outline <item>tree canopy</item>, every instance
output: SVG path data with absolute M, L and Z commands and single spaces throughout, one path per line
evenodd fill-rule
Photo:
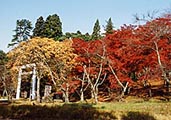
M 60 37 L 62 36 L 62 22 L 60 20 L 59 16 L 56 14 L 52 14 L 54 15 L 49 15 L 46 19 L 45 23 L 44 24 L 44 37 L 51 38 L 52 38 L 56 40 Z
M 72 52 L 72 47 L 71 49 L 72 43 L 72 41 L 71 40 L 67 40 L 63 42 L 56 42 L 52 39 L 44 38 L 34 38 L 30 40 L 29 41 L 20 43 L 17 47 L 8 53 L 9 60 L 8 65 L 9 69 L 10 68 L 13 73 L 13 77 L 14 81 L 16 78 L 15 76 L 17 75 L 18 67 L 26 64 L 35 63 L 38 69 L 51 78 L 52 81 L 56 86 L 59 81 L 55 81 L 67 77 L 67 74 L 69 74 L 72 68 L 75 63 L 75 59 L 76 55 Z
M 105 30 L 106 34 L 111 34 L 113 31 L 114 25 L 113 27 L 112 19 L 110 17 L 108 21 L 106 21 L 106 23 Z
M 23 41 L 27 41 L 30 37 L 31 36 L 30 33 L 33 27 L 32 26 L 31 21 L 30 21 L 26 19 L 21 19 L 23 20 L 17 20 L 16 25 L 16 29 L 14 30 L 15 34 L 14 33 L 13 38 L 11 42 L 11 43 L 8 44 L 8 47 L 13 46 Z
M 97 19 L 93 28 L 92 39 L 93 40 L 97 40 L 101 38 L 100 31 L 100 24 L 98 19 Z
M 121 99 L 125 95 L 129 88 L 135 90 L 134 87 L 142 87 L 144 90 L 147 82 L 155 81 L 159 82 L 163 81 L 167 83 L 167 88 L 169 88 L 171 77 L 171 26 L 171 19 L 170 15 L 167 15 L 150 20 L 142 25 L 124 25 L 115 31 L 113 28 L 113 24 L 110 17 L 105 28 L 106 33 L 103 39 L 100 35 L 100 29 L 99 20 L 97 20 L 94 26 L 92 35 L 91 37 L 95 40 L 90 40 L 90 34 L 82 34 L 79 30 L 75 33 L 68 33 L 62 34 L 62 24 L 58 16 L 55 14 L 47 17 L 46 21 L 43 23 L 43 17 L 41 17 L 37 20 L 36 27 L 34 30 L 33 39 L 18 41 L 19 45 L 10 51 L 7 55 L 8 59 L 9 59 L 6 65 L 10 68 L 12 78 L 16 83 L 16 76 L 18 73 L 18 67 L 26 64 L 35 63 L 39 73 L 47 77 L 48 81 L 56 87 L 65 96 L 65 101 L 69 101 L 69 96 L 71 93 L 78 94 L 82 100 L 84 93 L 89 97 L 91 96 L 97 102 L 100 91 L 110 94 L 112 90 L 117 90 Z M 1 50 L 0 53 L 1 62 L 6 59 L 5 55 Z M 162 87 L 163 92 L 166 92 L 164 87 Z M 60 41 L 55 41 L 54 39 L 58 39 Z
M 33 30 L 33 37 L 43 37 L 44 35 L 44 24 L 45 22 L 42 16 L 40 16 L 37 20 L 35 24 L 35 28 Z

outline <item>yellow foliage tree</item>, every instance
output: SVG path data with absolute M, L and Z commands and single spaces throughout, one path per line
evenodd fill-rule
M 56 41 L 52 40 L 54 39 L 45 38 L 41 38 L 37 37 L 38 38 L 33 38 L 28 41 L 24 42 L 21 42 L 17 47 L 10 51 L 7 55 L 9 59 L 8 66 L 11 70 L 13 77 L 12 77 L 14 81 L 17 81 L 16 78 L 18 74 L 18 67 L 26 64 L 35 63 L 38 72 L 37 74 L 39 78 L 43 75 L 45 75 L 45 74 L 53 81 L 54 85 L 55 86 L 62 87 L 62 85 L 65 81 L 67 84 L 68 76 L 68 75 L 76 63 L 75 62 L 76 54 L 73 53 L 72 42 L 72 40 L 66 40 L 62 42 Z

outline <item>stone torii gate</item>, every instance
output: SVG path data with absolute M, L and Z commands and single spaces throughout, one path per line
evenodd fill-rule
M 35 92 L 36 80 L 36 64 L 34 63 L 32 64 L 27 64 L 20 67 L 18 77 L 17 91 L 16 95 L 16 99 L 19 99 L 20 97 L 21 87 L 22 77 L 21 79 L 22 75 L 32 74 L 32 84 L 31 95 L 31 99 L 34 100 L 36 96 Z M 32 68 L 32 71 L 28 72 L 22 72 L 24 71 L 22 70 L 28 68 Z

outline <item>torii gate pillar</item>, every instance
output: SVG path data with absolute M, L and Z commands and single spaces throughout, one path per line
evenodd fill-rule
M 21 80 L 22 68 L 20 68 L 18 76 L 18 81 L 17 88 L 16 99 L 19 99 L 20 98 L 20 94 L 21 84 Z
M 31 99 L 35 99 L 36 97 L 35 91 L 36 81 L 36 70 L 35 66 L 33 70 L 32 81 L 32 90 Z
M 34 100 L 36 96 L 35 92 L 36 80 L 36 65 L 34 64 L 29 64 L 21 66 L 19 71 L 18 78 L 17 91 L 16 95 L 16 99 L 19 99 L 20 98 L 21 86 L 21 76 L 24 74 L 32 74 L 32 86 L 31 95 L 31 99 Z M 22 69 L 28 68 L 32 67 L 33 67 L 33 71 L 31 72 L 26 73 L 22 73 Z

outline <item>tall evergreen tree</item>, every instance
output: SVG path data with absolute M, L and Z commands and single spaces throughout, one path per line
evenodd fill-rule
M 92 36 L 92 40 L 95 40 L 100 39 L 101 35 L 100 34 L 100 27 L 99 20 L 97 19 L 94 26 Z
M 25 19 L 21 19 L 23 20 L 17 20 L 16 25 L 16 29 L 14 30 L 15 34 L 14 36 L 13 34 L 13 38 L 11 42 L 11 43 L 8 44 L 8 47 L 13 46 L 23 41 L 27 41 L 31 35 L 30 34 L 30 33 L 32 29 L 32 25 L 30 21 Z
M 52 15 L 49 15 L 46 20 L 44 26 L 44 37 L 52 38 L 57 39 L 62 36 L 62 22 L 60 20 L 59 16 L 56 14 Z
M 113 27 L 112 19 L 110 17 L 109 20 L 108 19 L 107 23 L 105 27 L 105 30 L 106 34 L 111 34 L 113 31 L 114 25 Z
M 33 30 L 33 37 L 43 37 L 44 35 L 44 20 L 42 16 L 40 16 L 37 20 L 35 26 L 35 28 Z

